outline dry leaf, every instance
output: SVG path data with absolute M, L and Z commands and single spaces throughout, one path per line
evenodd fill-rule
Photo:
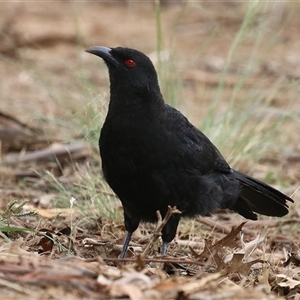
M 51 252 L 54 244 L 53 237 L 51 233 L 50 232 L 46 232 L 44 236 L 40 239 L 39 243 L 37 243 L 37 246 L 41 246 L 43 251 L 39 252 L 41 253 L 46 252 Z
M 244 262 L 243 257 L 244 259 L 244 254 L 239 253 L 235 253 L 233 256 L 231 261 L 226 264 L 226 268 L 225 268 L 221 271 L 222 275 L 225 275 L 236 272 L 247 275 L 249 275 L 251 266 L 254 264 L 259 263 L 264 263 L 265 261 L 258 259 L 245 263 Z
M 211 244 L 208 242 L 205 243 L 205 247 L 203 251 L 199 254 L 196 254 L 196 258 L 199 259 L 200 259 L 205 256 L 212 253 L 213 251 L 217 251 L 223 247 L 227 246 L 227 247 L 231 248 L 235 248 L 239 246 L 237 244 L 235 241 L 236 236 L 240 233 L 242 228 L 246 222 L 242 222 L 238 227 L 232 229 L 229 234 L 228 234 L 223 238 L 215 243 L 216 244 Z M 192 252 L 195 253 L 195 251 Z
M 247 262 L 248 258 L 255 249 L 257 245 L 264 241 L 265 240 L 265 236 L 263 236 L 257 235 L 255 239 L 247 243 L 244 242 L 243 238 L 243 234 L 241 234 L 241 239 L 242 249 L 235 252 L 235 254 L 242 254 L 244 255 L 243 260 L 244 263 Z M 232 260 L 234 253 L 229 253 L 231 254 L 226 255 L 224 259 L 224 262 L 227 263 Z
M 286 262 L 283 263 L 284 268 L 285 267 L 287 266 L 292 262 L 294 265 L 299 266 L 300 266 L 300 256 L 295 253 L 291 253 L 290 252 L 289 257 Z
M 295 280 L 291 278 L 284 274 L 277 274 L 276 277 L 281 278 L 282 278 L 283 281 L 282 281 L 277 284 L 281 287 L 289 287 L 290 289 L 294 289 L 295 287 L 300 286 L 300 282 L 299 280 Z

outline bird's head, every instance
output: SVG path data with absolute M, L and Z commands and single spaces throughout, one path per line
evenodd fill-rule
M 157 78 L 157 74 L 151 60 L 146 55 L 139 51 L 134 49 L 121 47 L 111 48 L 99 46 L 95 46 L 84 50 L 87 52 L 101 57 L 105 62 L 109 70 L 110 81 L 111 85 L 111 93 L 115 92 L 128 94 L 133 92 L 147 97 L 147 94 L 158 93 L 160 94 L 160 91 Z

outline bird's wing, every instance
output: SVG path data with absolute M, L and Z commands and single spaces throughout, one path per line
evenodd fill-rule
M 166 111 L 167 117 L 169 129 L 179 142 L 178 145 L 184 157 L 188 160 L 203 174 L 213 171 L 218 171 L 224 173 L 231 173 L 232 171 L 230 167 L 223 157 L 219 151 L 207 137 L 198 129 L 189 122 L 179 111 L 168 105 L 166 105 Z

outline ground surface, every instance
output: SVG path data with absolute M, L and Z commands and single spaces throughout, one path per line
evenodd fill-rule
M 121 266 L 117 260 L 124 232 L 121 205 L 100 177 L 101 164 L 97 151 L 97 139 L 106 111 L 108 96 L 107 71 L 101 61 L 83 51 L 93 45 L 134 47 L 150 55 L 159 71 L 162 88 L 167 100 L 184 112 L 195 125 L 201 126 L 217 92 L 220 96 L 214 114 L 221 119 L 234 96 L 236 108 L 249 99 L 262 98 L 259 104 L 250 100 L 245 105 L 255 116 L 238 134 L 224 135 L 224 144 L 205 127 L 206 131 L 234 166 L 274 185 L 291 196 L 297 189 L 300 181 L 300 93 L 299 82 L 300 74 L 299 3 L 285 2 L 252 4 L 233 2 L 215 3 L 211 2 L 165 3 L 160 10 L 162 42 L 158 39 L 157 13 L 152 2 L 83 2 L 1 3 L 0 18 L 0 133 L 1 145 L 0 188 L 1 228 L 7 233 L 0 236 L 0 275 L 1 299 L 80 299 L 84 298 L 107 299 L 255 299 L 300 299 L 299 238 L 300 192 L 294 195 L 295 202 L 289 215 L 281 219 L 262 218 L 257 222 L 248 222 L 242 227 L 243 218 L 229 212 L 219 212 L 210 218 L 182 222 L 176 242 L 172 244 L 169 257 L 159 257 L 159 242 L 144 257 L 136 259 L 135 255 L 141 253 L 151 241 L 153 227 L 145 223 L 135 235 L 128 261 Z M 260 137 L 257 153 L 238 156 L 234 151 L 250 127 L 254 137 Z M 24 200 L 29 201 L 21 212 L 35 210 L 38 214 L 22 216 L 15 207 Z M 34 232 L 10 232 L 7 226 L 32 228 Z M 250 6 L 254 11 L 249 24 L 245 24 L 245 16 Z M 279 128 L 271 139 L 267 138 L 268 129 Z M 155 52 L 158 48 L 164 51 L 160 63 Z M 248 28 L 237 39 L 242 23 Z M 72 208 L 69 201 L 73 196 L 76 200 Z M 17 200 L 16 205 L 7 205 L 13 200 Z M 236 122 L 243 115 L 236 114 Z M 263 151 L 268 143 L 268 151 Z

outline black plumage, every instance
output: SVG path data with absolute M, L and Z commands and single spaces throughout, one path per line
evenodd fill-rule
M 231 168 L 217 149 L 205 135 L 188 121 L 179 111 L 165 103 L 161 94 L 155 69 L 149 58 L 137 50 L 122 47 L 110 48 L 96 46 L 85 50 L 104 59 L 109 71 L 110 85 L 110 100 L 108 112 L 100 136 L 99 142 L 103 173 L 106 180 L 121 201 L 124 209 L 124 216 L 127 233 L 121 254 L 124 258 L 132 234 L 137 228 L 141 221 L 153 222 L 157 221 L 156 211 L 159 210 L 162 216 L 166 215 L 168 205 L 177 207 L 183 214 L 172 215 L 162 232 L 163 248 L 163 255 L 167 252 L 168 244 L 175 236 L 180 217 L 207 216 L 219 208 L 227 208 L 237 212 L 246 218 L 256 220 L 257 213 L 269 216 L 282 216 L 288 213 L 287 201 L 294 202 L 291 198 L 266 184 Z

